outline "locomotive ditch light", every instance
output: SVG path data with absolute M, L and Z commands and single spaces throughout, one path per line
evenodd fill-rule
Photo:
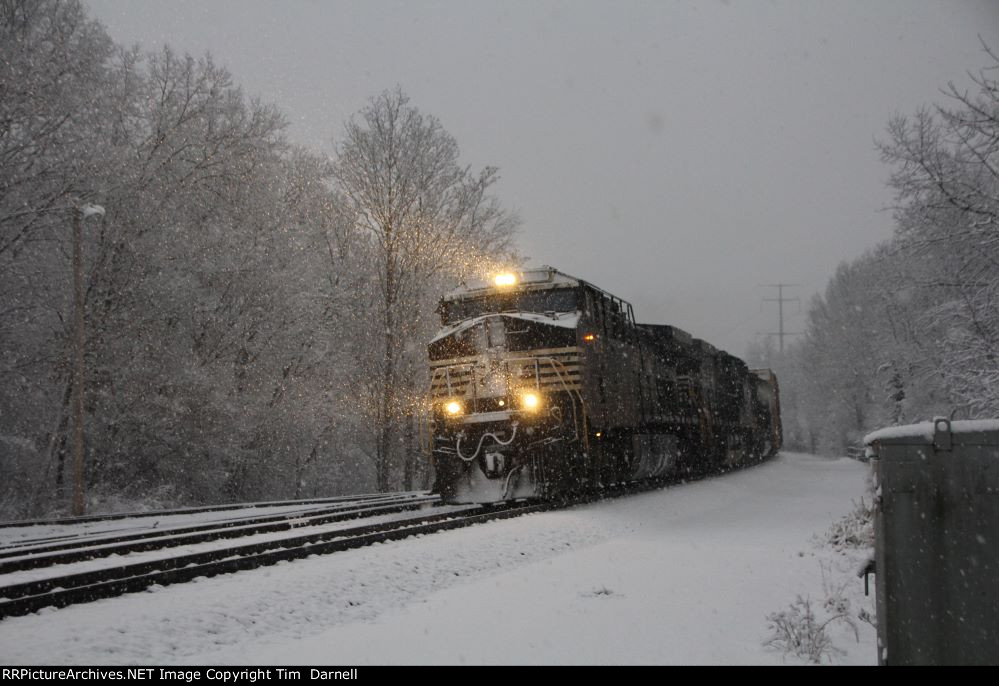
M 499 287 L 514 286 L 517 282 L 517 278 L 515 274 L 510 272 L 502 272 L 504 273 L 499 273 L 494 276 L 494 284 Z
M 595 341 L 596 337 L 594 333 L 588 333 L 583 335 L 583 340 L 587 342 L 591 342 Z
M 445 403 L 444 408 L 447 414 L 453 417 L 458 416 L 463 413 L 463 408 L 460 402 L 452 400 Z

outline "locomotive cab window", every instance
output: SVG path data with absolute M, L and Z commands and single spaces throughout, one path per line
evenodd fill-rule
M 549 289 L 547 290 L 514 292 L 510 293 L 491 293 L 482 297 L 463 300 L 442 302 L 440 310 L 443 324 L 450 324 L 485 314 L 507 312 L 562 313 L 575 311 L 578 307 L 579 297 L 576 289 Z

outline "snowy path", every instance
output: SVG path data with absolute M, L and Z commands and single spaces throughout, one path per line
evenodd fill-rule
M 849 511 L 863 493 L 866 468 L 856 462 L 787 454 L 768 464 L 738 473 L 638 496 L 556 512 L 540 514 L 302 561 L 0 622 L 0 661 L 7 663 L 133 662 L 202 663 L 572 663 L 779 663 L 788 658 L 764 647 L 767 614 L 786 608 L 800 593 L 820 603 L 826 586 L 843 584 L 855 611 L 874 599 L 862 597 L 862 581 L 851 575 L 857 560 L 817 546 L 812 539 Z M 842 663 L 875 663 L 873 629 L 861 623 L 859 645 L 845 627 L 833 634 Z

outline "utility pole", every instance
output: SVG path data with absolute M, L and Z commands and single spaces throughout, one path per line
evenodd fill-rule
M 784 323 L 783 304 L 786 302 L 798 302 L 800 307 L 800 298 L 796 297 L 792 298 L 783 298 L 783 292 L 784 288 L 797 287 L 801 284 L 780 283 L 775 284 L 760 284 L 764 287 L 773 287 L 778 289 L 778 298 L 764 298 L 763 302 L 777 302 L 779 315 L 779 328 L 778 332 L 770 332 L 769 335 L 777 335 L 779 339 L 779 348 L 780 352 L 784 352 L 784 336 L 799 335 L 803 332 L 785 332 Z
M 72 513 L 76 517 L 84 514 L 84 363 L 85 332 L 84 327 L 83 245 L 82 229 L 84 219 L 93 215 L 104 216 L 105 212 L 101 206 L 89 205 L 73 208 L 73 257 L 75 318 L 73 387 L 74 399 L 74 475 L 75 481 Z

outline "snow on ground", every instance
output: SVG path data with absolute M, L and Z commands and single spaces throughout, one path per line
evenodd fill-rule
M 830 594 L 855 617 L 862 607 L 872 612 L 873 598 L 863 598 L 863 581 L 853 576 L 863 552 L 840 553 L 818 544 L 816 537 L 849 512 L 864 493 L 865 466 L 857 462 L 786 453 L 767 464 L 737 473 L 640 495 L 410 539 L 78 606 L 0 621 L 0 662 L 52 664 L 86 663 L 557 664 L 795 663 L 801 659 L 763 646 L 768 637 L 767 615 L 789 608 L 798 596 L 810 599 L 818 615 Z M 834 652 L 826 651 L 827 662 L 875 664 L 874 629 L 858 620 L 859 643 L 844 621 L 829 625 Z

